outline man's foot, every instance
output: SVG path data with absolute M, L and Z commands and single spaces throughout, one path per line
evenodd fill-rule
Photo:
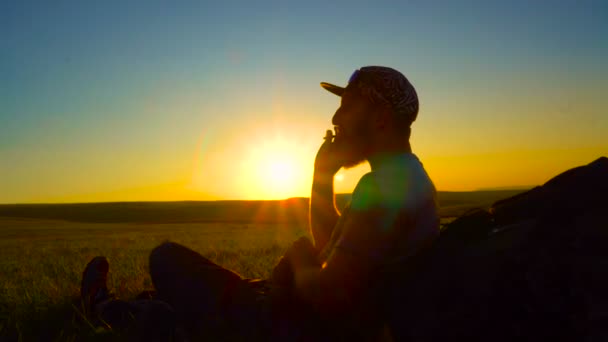
M 111 298 L 106 285 L 109 268 L 108 260 L 102 256 L 95 257 L 88 263 L 83 272 L 81 286 L 81 299 L 83 311 L 87 318 L 93 318 L 94 314 L 94 308 L 96 304 Z

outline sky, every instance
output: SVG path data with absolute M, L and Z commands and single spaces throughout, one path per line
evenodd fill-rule
M 315 155 L 340 100 L 318 86 L 321 81 L 344 85 L 354 70 L 365 65 L 385 65 L 401 71 L 417 89 L 421 110 L 412 127 L 411 145 L 440 191 L 463 191 L 540 185 L 560 172 L 608 155 L 608 2 L 601 1 L 400 1 L 89 1 L 4 1 L 0 6 L 0 203 L 75 202 L 162 200 L 275 199 L 309 195 Z M 369 167 L 365 164 L 336 175 L 336 192 L 350 192 Z

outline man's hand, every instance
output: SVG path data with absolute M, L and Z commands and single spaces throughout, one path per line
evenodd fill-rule
M 281 258 L 274 268 L 271 275 L 272 281 L 287 288 L 292 287 L 294 274 L 294 270 L 312 266 L 318 267 L 319 263 L 316 256 L 316 251 L 309 239 L 302 237 L 301 238 L 292 243 L 292 244 Z
M 340 169 L 343 165 L 336 154 L 336 149 L 334 144 L 333 146 L 333 135 L 331 130 L 327 130 L 324 139 L 324 143 L 320 147 L 318 151 L 315 159 L 314 170 L 315 175 L 320 175 L 329 176 L 333 177 Z
M 292 244 L 286 253 L 286 258 L 288 259 L 293 271 L 312 266 L 319 267 L 319 262 L 317 258 L 317 253 L 312 243 L 309 239 L 305 237 L 301 237 Z
M 292 288 L 293 286 L 294 277 L 291 264 L 286 255 L 282 256 L 278 263 L 275 266 L 272 272 L 271 278 L 273 283 L 288 289 Z

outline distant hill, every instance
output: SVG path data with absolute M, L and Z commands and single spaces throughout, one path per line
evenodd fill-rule
M 93 203 L 55 204 L 20 204 L 0 205 L 0 216 L 45 219 L 51 219 L 86 222 L 165 223 L 194 222 L 247 222 L 268 223 L 307 222 L 308 198 L 294 198 L 280 201 L 186 201 L 164 202 L 115 202 Z
M 536 186 L 528 185 L 523 185 L 519 186 L 511 186 L 499 187 L 479 188 L 474 191 L 500 191 L 509 190 L 518 191 L 527 190 L 532 188 Z
M 112 202 L 90 203 L 52 204 L 0 204 L 0 217 L 12 217 L 36 219 L 47 219 L 83 222 L 165 223 L 194 222 L 227 222 L 258 223 L 292 223 L 306 226 L 307 222 L 309 198 L 290 198 L 292 199 L 269 201 L 242 201 L 238 200 L 216 201 L 137 202 Z M 497 200 L 510 197 L 524 190 L 498 190 L 496 191 L 450 192 L 438 192 L 441 217 L 451 217 L 456 216 L 473 207 L 488 207 Z M 337 194 L 336 200 L 338 208 L 343 208 L 350 198 L 350 194 Z

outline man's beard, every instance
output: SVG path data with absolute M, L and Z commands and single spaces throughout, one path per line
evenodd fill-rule
M 341 136 L 336 138 L 335 141 L 336 146 L 339 152 L 339 157 L 342 162 L 344 168 L 347 169 L 357 166 L 366 161 L 368 157 L 370 138 L 371 135 L 366 125 L 360 124 L 354 131 L 346 136 Z

